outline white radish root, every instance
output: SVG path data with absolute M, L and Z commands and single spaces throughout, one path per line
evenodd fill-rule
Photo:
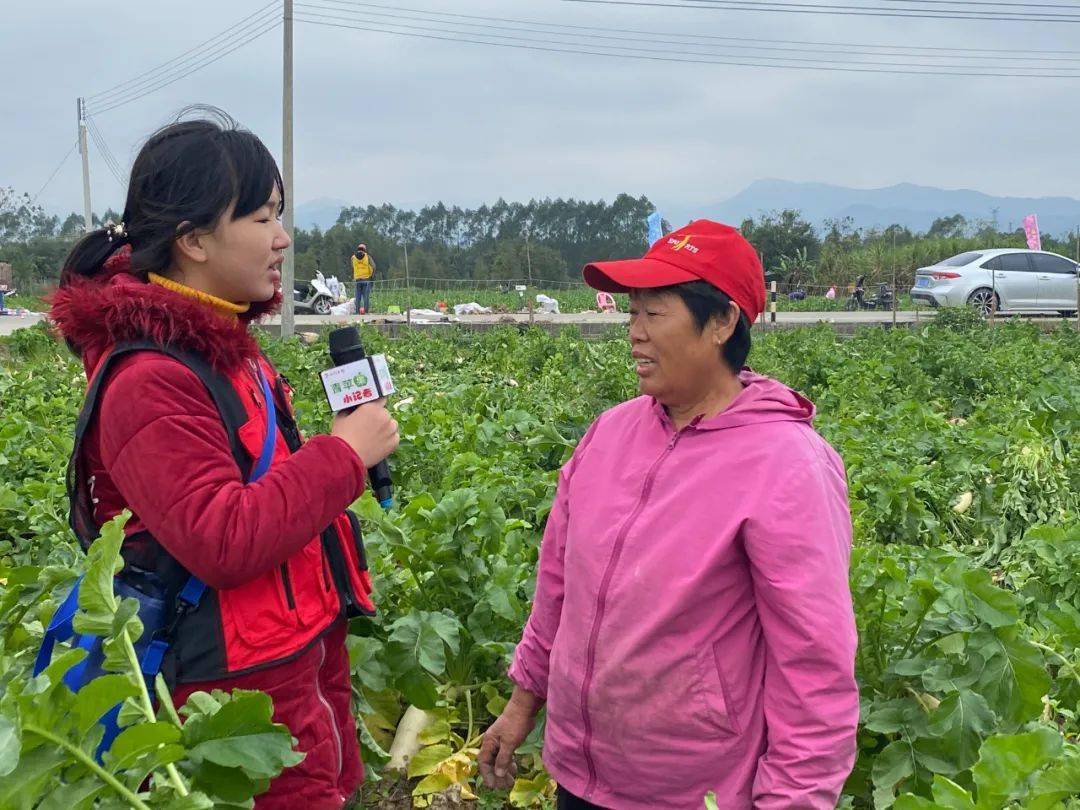
M 431 721 L 431 717 L 423 710 L 410 705 L 406 710 L 397 727 L 394 738 L 389 751 L 390 758 L 385 767 L 390 770 L 405 771 L 409 761 L 420 749 L 419 735 Z
M 965 491 L 960 497 L 957 503 L 952 508 L 955 513 L 960 514 L 966 513 L 971 506 L 973 501 L 973 493 L 970 491 Z

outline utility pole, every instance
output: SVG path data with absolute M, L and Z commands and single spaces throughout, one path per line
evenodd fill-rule
M 82 160 L 82 169 L 84 212 L 84 231 L 88 233 L 93 229 L 93 221 L 91 201 L 87 132 L 85 112 L 85 100 L 80 96 L 77 100 L 78 118 L 78 136 L 79 148 Z
M 283 75 L 283 121 L 282 130 L 283 176 L 285 203 L 283 215 L 283 225 L 290 239 L 290 246 L 286 249 L 282 270 L 281 337 L 288 337 L 294 333 L 294 249 L 291 243 L 294 234 L 293 131 L 293 0 L 284 0 Z
M 896 247 L 896 233 L 894 230 L 893 236 L 892 271 L 892 322 L 894 329 L 897 322 L 897 310 L 899 291 L 897 287 Z
M 531 255 L 529 241 L 529 231 L 527 228 L 524 233 L 525 237 L 525 242 L 527 262 L 527 270 L 528 284 L 531 288 L 532 282 Z
M 408 257 L 407 241 L 403 244 L 404 253 L 406 288 L 406 324 L 407 328 L 411 328 L 411 284 Z
M 531 255 L 529 241 L 529 229 L 527 225 L 524 231 L 527 263 L 527 290 L 526 295 L 528 303 L 529 321 L 530 328 L 534 323 L 534 303 L 532 289 Z

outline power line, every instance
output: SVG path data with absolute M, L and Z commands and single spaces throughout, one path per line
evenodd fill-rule
M 122 168 L 108 146 L 102 134 L 93 121 L 88 117 L 87 119 L 89 130 L 97 148 L 103 157 L 110 171 L 121 186 L 124 184 Z
M 1057 9 L 1067 9 L 1074 13 L 1080 9 L 1076 4 L 1056 4 L 1012 2 L 998 2 L 991 0 L 877 0 L 881 2 L 920 6 L 925 5 L 970 6 L 997 7 L 1042 8 Z M 721 0 L 690 0 L 688 1 L 703 4 L 719 2 Z M 1019 12 L 1005 12 L 1014 14 Z
M 32 199 L 30 204 L 33 205 L 63 167 L 72 154 L 78 146 L 78 138 L 76 140 L 58 164 L 45 182 Z
M 214 56 L 232 52 L 235 44 L 250 41 L 250 35 L 266 30 L 268 24 L 280 23 L 280 15 L 275 12 L 265 15 L 253 24 L 249 24 L 233 36 L 218 43 L 210 48 L 199 51 L 195 56 L 189 57 L 166 71 L 141 80 L 120 94 L 98 100 L 96 104 L 98 109 L 112 108 L 125 101 L 139 97 L 149 90 L 159 89 L 175 80 L 190 74 L 213 61 Z
M 1073 79 L 1080 78 L 1076 73 L 1016 72 L 1038 68 L 1018 68 L 1006 72 L 999 69 L 974 71 L 985 66 L 964 66 L 877 62 L 841 62 L 837 60 L 755 55 L 723 58 L 724 55 L 636 48 L 632 51 L 613 51 L 613 46 L 592 44 L 587 48 L 576 43 L 457 31 L 447 31 L 445 27 L 431 28 L 403 24 L 375 23 L 356 26 L 310 18 L 310 11 L 297 20 L 312 25 L 387 33 L 398 36 L 489 45 L 526 50 L 650 60 L 654 62 L 668 62 L 705 65 L 728 65 L 742 67 L 780 67 L 789 69 L 822 70 L 845 72 L 891 73 L 914 76 L 943 76 L 1005 78 L 1052 78 Z M 967 70 L 945 70 L 945 68 L 961 67 Z M 686 58 L 689 56 L 707 56 L 713 58 Z M 924 71 L 905 68 L 930 68 Z M 650 57 L 645 52 L 659 54 Z
M 1052 18 L 1076 18 L 1080 9 L 1074 6 L 1041 6 L 1045 8 L 1070 8 L 1070 13 L 1048 12 L 1019 12 L 998 10 L 986 11 L 963 8 L 969 0 L 880 0 L 881 2 L 912 3 L 918 7 L 907 9 L 897 9 L 886 6 L 866 6 L 815 2 L 807 3 L 784 2 L 776 0 L 681 0 L 703 6 L 725 6 L 732 4 L 755 6 L 806 7 L 853 11 L 879 11 L 908 13 L 923 12 L 937 15 L 959 13 L 976 15 L 976 19 L 986 18 L 1027 21 L 1033 13 Z M 928 5 L 944 5 L 950 8 L 940 9 L 921 7 Z M 1026 4 L 999 4 L 1003 5 L 1017 5 L 1021 7 L 1031 7 Z M 989 3 L 993 6 L 1000 5 Z
M 690 59 L 677 56 L 648 56 L 631 53 L 616 53 L 568 48 L 562 48 L 553 44 L 519 44 L 461 37 L 449 37 L 434 33 L 422 33 L 399 31 L 373 26 L 359 26 L 342 23 L 328 23 L 297 17 L 299 22 L 331 28 L 339 28 L 390 34 L 396 36 L 452 42 L 462 42 L 480 45 L 493 45 L 497 48 L 505 48 L 553 53 L 568 53 L 617 58 L 698 65 L 727 65 L 737 67 L 780 67 L 795 70 L 822 70 L 836 72 L 871 73 L 884 73 L 903 76 L 932 76 L 988 78 L 1076 79 L 1076 75 L 1048 73 L 951 71 L 941 70 L 907 70 L 790 65 L 772 65 L 732 59 Z
M 123 170 L 118 160 L 116 159 L 92 117 L 87 116 L 86 120 L 89 132 L 105 162 L 107 167 L 119 184 L 123 187 L 125 183 Z
M 205 68 L 278 27 L 283 22 L 279 19 L 275 19 L 227 49 L 199 63 L 195 64 L 183 72 L 165 77 L 159 82 L 134 95 L 109 104 L 102 108 L 93 110 L 94 114 L 99 115 L 109 112 L 139 99 Z
M 122 176 L 115 166 L 105 155 L 104 149 L 103 149 L 96 136 L 91 133 L 95 144 L 97 146 L 99 154 L 102 156 L 104 162 L 110 173 L 116 180 L 118 184 L 123 185 L 123 181 Z
M 584 3 L 605 6 L 632 6 L 643 7 L 788 13 L 846 16 L 891 17 L 924 19 L 1064 23 L 1080 23 L 1080 16 L 1070 16 L 1044 13 L 1040 16 L 1007 16 L 1010 12 L 1003 12 L 996 16 L 979 16 L 990 12 L 951 13 L 924 8 L 905 10 L 878 7 L 836 6 L 808 3 L 802 4 L 749 0 L 674 0 L 670 2 L 658 2 L 654 0 L 562 0 L 562 2 Z
M 154 75 L 179 67 L 179 63 L 190 61 L 189 56 L 205 50 L 212 44 L 221 44 L 217 41 L 239 32 L 238 29 L 246 28 L 252 23 L 256 24 L 263 20 L 253 21 L 257 17 L 265 17 L 268 11 L 278 9 L 281 0 L 273 0 L 271 2 L 210 38 L 169 60 L 124 82 L 92 95 L 86 97 L 88 102 L 107 103 L 107 97 L 124 95 L 135 89 L 131 86 L 153 80 Z
M 995 52 L 976 51 L 953 54 L 944 49 L 904 51 L 901 46 L 863 46 L 844 44 L 787 42 L 799 45 L 829 45 L 843 47 L 844 50 L 796 47 L 787 47 L 784 40 L 748 40 L 732 37 L 709 37 L 723 43 L 691 41 L 706 38 L 693 35 L 665 34 L 637 31 L 641 36 L 622 36 L 618 34 L 592 33 L 609 29 L 569 26 L 574 29 L 587 28 L 584 33 L 545 30 L 541 28 L 479 23 L 471 21 L 488 19 L 503 22 L 514 22 L 529 26 L 546 24 L 523 20 L 511 20 L 434 12 L 432 16 L 404 17 L 396 14 L 346 9 L 308 3 L 296 3 L 296 7 L 324 11 L 347 12 L 350 16 L 329 15 L 304 12 L 312 16 L 328 19 L 396 25 L 368 19 L 370 17 L 382 17 L 409 22 L 421 22 L 436 23 L 443 27 L 451 25 L 461 28 L 478 28 L 594 40 L 600 39 L 623 43 L 641 43 L 645 51 L 654 50 L 646 46 L 664 44 L 680 46 L 680 55 L 714 55 L 684 50 L 686 45 L 742 51 L 767 51 L 783 53 L 817 53 L 829 55 L 887 57 L 893 56 L 924 59 L 950 59 L 957 60 L 986 59 L 992 55 L 995 62 L 1004 60 L 1018 62 L 1080 62 L 1078 58 L 1031 56 L 998 57 Z M 581 43 L 567 41 L 567 45 L 585 45 L 607 48 L 615 48 L 619 46 L 593 42 Z M 357 6 L 369 7 L 370 3 L 354 3 L 347 0 L 322 0 L 352 7 Z M 860 47 L 890 48 L 893 53 L 852 50 Z M 455 22 L 438 19 L 444 16 L 469 18 L 470 22 Z M 745 42 L 772 43 L 768 45 L 740 44 Z M 481 36 L 499 37 L 502 35 L 481 33 Z M 613 29 L 621 33 L 632 33 L 624 29 Z M 885 62 L 880 64 L 898 64 Z
M 88 129 L 97 146 L 99 151 L 112 170 L 115 177 L 120 171 L 120 166 L 112 152 L 107 145 L 104 137 L 93 118 L 87 116 L 86 121 Z
M 991 55 L 996 59 L 1028 59 L 1033 57 L 1011 57 L 1000 55 L 1001 48 L 938 47 L 841 42 L 771 39 L 762 39 L 679 32 L 589 26 L 510 18 L 432 11 L 421 9 L 401 7 L 357 0 L 320 0 L 324 2 L 351 7 L 371 8 L 424 15 L 430 17 L 446 17 L 491 22 L 512 23 L 587 32 L 638 34 L 649 38 L 662 37 L 676 38 L 681 45 L 692 39 L 745 43 L 761 43 L 781 45 L 803 45 L 841 48 L 882 49 L 939 53 L 949 52 Z M 1040 50 L 1024 48 L 1026 54 L 1080 56 L 1080 50 Z

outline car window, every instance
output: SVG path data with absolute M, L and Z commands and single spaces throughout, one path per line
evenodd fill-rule
M 1001 264 L 1000 256 L 996 256 L 988 260 L 981 265 L 983 268 L 997 271 L 1002 269 Z
M 955 267 L 970 264 L 980 259 L 983 254 L 979 252 L 970 251 L 962 253 L 939 262 L 937 266 L 946 266 Z
M 1076 271 L 1074 263 L 1062 257 L 1046 254 L 1035 254 L 1031 257 L 1035 264 L 1036 271 L 1042 273 L 1052 273 L 1073 275 Z
M 1031 272 L 1031 268 L 1028 262 L 1028 258 L 1027 254 L 1021 253 L 1013 253 L 1009 254 L 1004 254 L 999 257 L 1001 261 L 1001 270 L 1006 271 Z

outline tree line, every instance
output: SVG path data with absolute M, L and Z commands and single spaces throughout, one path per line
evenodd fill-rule
M 656 209 L 647 197 L 621 194 L 610 202 L 554 198 L 511 203 L 504 200 L 474 208 L 451 207 L 441 202 L 414 211 L 387 204 L 343 208 L 333 227 L 295 230 L 295 262 L 297 279 L 313 278 L 317 271 L 344 278 L 350 275 L 349 257 L 358 243 L 365 243 L 378 265 L 378 278 L 405 278 L 407 249 L 409 275 L 414 279 L 456 279 L 482 282 L 509 279 L 563 282 L 580 281 L 580 268 L 589 261 L 641 255 L 647 248 L 646 217 Z M 785 209 L 745 219 L 739 227 L 761 255 L 767 276 L 792 285 L 846 285 L 861 274 L 871 282 L 893 280 L 900 286 L 911 283 L 915 269 L 967 250 L 1027 246 L 1022 229 L 1003 233 L 992 221 L 971 222 L 960 214 L 936 219 L 924 233 L 897 224 L 884 228 L 861 228 L 849 219 L 828 221 L 818 228 L 795 210 Z M 73 213 L 62 219 L 48 215 L 27 196 L 0 187 L 0 261 L 11 262 L 16 284 L 24 288 L 45 287 L 57 280 L 64 256 L 83 230 L 83 215 Z M 1080 249 L 1076 235 L 1043 236 L 1043 249 L 1074 257 Z M 111 209 L 94 218 L 94 225 L 121 216 Z

